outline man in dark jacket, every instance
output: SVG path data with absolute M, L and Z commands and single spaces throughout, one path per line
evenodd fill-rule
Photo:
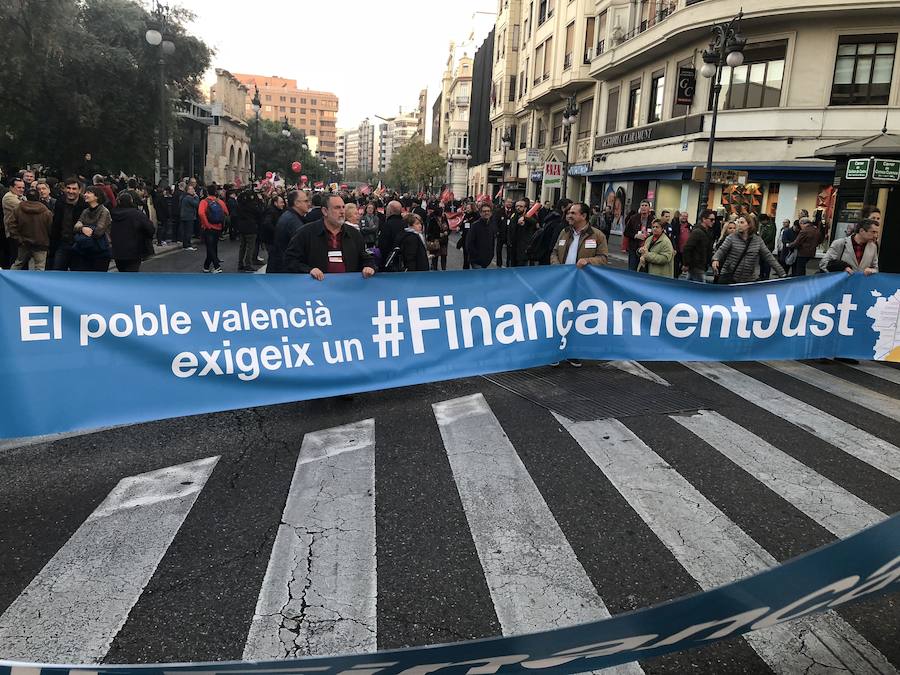
M 630 271 L 637 271 L 640 259 L 637 250 L 643 246 L 644 241 L 649 235 L 652 222 L 651 206 L 649 201 L 645 200 L 641 202 L 638 212 L 629 218 L 625 224 L 623 236 L 628 238 L 628 254 L 629 258 L 628 263 Z
M 374 261 L 366 249 L 362 236 L 357 229 L 345 223 L 344 214 L 344 203 L 340 195 L 328 195 L 322 207 L 323 219 L 314 222 L 300 229 L 292 238 L 285 253 L 285 267 L 287 272 L 306 274 L 319 281 L 323 280 L 327 274 L 360 272 L 365 279 L 375 274 Z
M 54 210 L 50 236 L 50 250 L 53 254 L 52 265 L 48 258 L 48 267 L 53 270 L 66 271 L 72 269 L 74 260 L 74 227 L 86 206 L 81 194 L 81 185 L 77 177 L 71 177 L 64 181 L 64 196 L 57 201 Z
M 492 222 L 492 206 L 488 203 L 483 203 L 480 208 L 480 218 L 472 224 L 467 236 L 466 246 L 469 256 L 471 269 L 481 269 L 489 267 L 493 258 L 495 246 L 495 233 Z
M 567 225 L 566 218 L 567 211 L 572 201 L 566 198 L 558 200 L 555 209 L 549 212 L 542 223 L 542 232 L 538 250 L 531 252 L 532 259 L 537 261 L 539 265 L 549 265 L 551 254 L 559 240 L 560 235 Z
M 394 248 L 399 245 L 399 241 L 406 226 L 402 217 L 402 204 L 398 201 L 392 201 L 387 204 L 386 211 L 386 219 L 379 233 L 378 242 L 378 247 L 380 251 L 382 261 L 386 262 Z
M 266 273 L 281 273 L 286 272 L 284 265 L 284 255 L 293 237 L 305 224 L 305 217 L 309 211 L 310 205 L 309 193 L 302 190 L 296 190 L 288 193 L 288 205 L 276 223 L 273 243 L 269 249 Z
M 528 246 L 538 227 L 537 220 L 526 215 L 528 208 L 528 201 L 523 199 L 516 202 L 514 216 L 510 222 L 508 235 L 509 243 L 509 266 L 528 266 L 527 252 Z
M 709 209 L 705 209 L 701 214 L 699 222 L 691 231 L 682 253 L 682 270 L 688 273 L 690 280 L 705 283 L 705 274 L 712 256 L 713 240 L 710 231 L 715 220 L 715 213 Z
M 515 213 L 512 199 L 506 199 L 502 207 L 495 210 L 493 218 L 496 235 L 496 262 L 498 268 L 503 266 L 503 248 L 507 247 L 507 266 L 511 266 L 511 255 L 509 245 L 509 232 L 510 222 L 513 220 Z
M 254 264 L 256 260 L 256 241 L 264 210 L 263 204 L 257 193 L 250 188 L 241 192 L 238 197 L 237 212 L 233 218 L 236 229 L 240 236 L 240 245 L 238 263 L 238 271 L 255 272 L 256 268 Z
M 815 223 L 806 216 L 799 218 L 800 230 L 795 240 L 788 245 L 788 247 L 797 250 L 797 256 L 790 276 L 805 276 L 808 262 L 815 257 L 815 253 L 819 242 L 819 231 Z

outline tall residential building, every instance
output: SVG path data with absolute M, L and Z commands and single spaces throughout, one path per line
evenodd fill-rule
M 339 169 L 342 173 L 346 173 L 347 168 L 346 163 L 346 149 L 345 142 L 346 130 L 338 130 L 336 136 L 336 152 L 335 161 Z
M 287 118 L 288 122 L 309 137 L 317 137 L 319 155 L 324 159 L 334 160 L 336 151 L 336 117 L 338 110 L 338 97 L 332 93 L 299 88 L 296 80 L 277 77 L 246 74 L 233 74 L 237 79 L 246 86 L 248 91 L 245 106 L 245 115 L 247 119 L 254 117 L 251 101 L 254 95 L 255 87 L 259 88 L 261 108 L 260 116 L 265 119 L 279 122 Z
M 406 145 L 414 138 L 419 138 L 424 144 L 425 138 L 419 136 L 421 125 L 421 116 L 417 110 L 403 114 L 402 110 L 394 117 L 381 117 L 386 122 L 379 126 L 379 143 L 377 152 L 381 170 L 375 173 L 387 171 L 390 166 L 394 154 L 401 148 Z
M 896 59 L 900 20 L 895 0 L 852 0 L 841 5 L 804 0 L 786 4 L 778 0 L 763 0 L 745 9 L 739 30 L 747 40 L 741 65 L 722 67 L 714 159 L 718 173 L 705 200 L 695 170 L 705 166 L 710 139 L 715 80 L 700 75 L 712 25 L 729 22 L 740 10 L 739 2 L 686 0 L 499 0 L 496 32 L 491 167 L 507 169 L 503 178 L 535 199 L 554 200 L 561 196 L 612 205 L 617 218 L 614 231 L 621 231 L 623 216 L 647 198 L 655 209 L 686 210 L 693 221 L 701 205 L 728 212 L 745 209 L 781 220 L 796 218 L 798 209 L 819 210 L 835 235 L 858 214 L 865 180 L 847 178 L 842 163 L 827 159 L 824 147 L 879 134 L 883 125 L 895 134 L 900 128 L 900 74 Z M 876 180 L 871 198 L 887 213 L 881 248 L 900 250 L 900 191 Z M 546 161 L 564 167 L 564 186 L 542 172 Z M 502 151 L 505 130 L 516 139 L 507 152 Z M 534 167 L 526 165 L 529 154 L 539 159 Z
M 446 149 L 440 146 L 441 130 L 441 109 L 443 98 L 443 93 L 439 93 L 432 107 L 432 121 L 430 142 L 438 146 L 442 150 Z
M 375 128 L 367 117 L 358 125 L 359 151 L 359 155 L 357 169 L 368 174 L 374 173 L 375 163 L 377 159 L 377 150 L 375 146 Z
M 426 142 L 426 129 L 427 107 L 427 87 L 420 91 L 418 102 L 417 111 L 419 118 L 418 134 L 423 143 Z
M 360 146 L 358 129 L 345 130 L 344 139 L 344 165 L 343 169 L 344 173 L 357 171 L 359 168 L 359 152 Z
M 472 103 L 472 81 L 473 59 L 465 54 L 455 61 L 455 44 L 451 42 L 447 66 L 442 81 L 441 106 L 442 112 L 439 147 L 447 153 L 447 165 L 446 182 L 455 195 L 464 195 L 466 190 L 467 178 L 469 110 Z

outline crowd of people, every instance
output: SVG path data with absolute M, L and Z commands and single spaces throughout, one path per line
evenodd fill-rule
M 157 246 L 177 243 L 186 251 L 206 250 L 199 272 L 222 273 L 217 243 L 224 238 L 239 240 L 238 272 L 255 272 L 264 264 L 268 273 L 305 273 L 319 279 L 332 272 L 385 272 L 446 270 L 453 231 L 456 247 L 462 251 L 463 269 L 561 264 L 608 265 L 613 213 L 563 198 L 555 206 L 523 199 L 454 201 L 438 195 L 348 191 L 332 193 L 292 189 L 265 181 L 245 187 L 204 185 L 186 177 L 173 186 L 152 188 L 139 179 L 76 176 L 60 181 L 24 169 L 11 178 L 2 197 L 4 226 L 0 234 L 0 267 L 19 270 L 108 271 L 112 260 L 120 272 L 136 272 Z M 743 283 L 779 277 L 804 275 L 826 233 L 820 218 L 802 211 L 794 222 L 785 221 L 777 232 L 773 219 L 748 212 L 724 217 L 708 209 L 701 212 L 697 225 L 691 225 L 688 213 L 662 209 L 657 215 L 647 200 L 625 220 L 621 246 L 633 271 L 700 282 Z M 880 212 L 876 207 L 866 207 L 859 223 L 844 237 L 836 239 L 819 262 L 820 271 L 877 272 Z

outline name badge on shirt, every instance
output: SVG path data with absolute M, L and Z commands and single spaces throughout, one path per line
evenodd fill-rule
M 329 251 L 328 254 L 329 263 L 343 263 L 342 251 Z
M 587 240 L 584 245 L 586 249 L 596 249 L 597 245 L 597 242 L 593 240 Z
M 560 239 L 558 242 L 558 246 L 565 246 L 565 242 L 566 243 L 564 239 Z

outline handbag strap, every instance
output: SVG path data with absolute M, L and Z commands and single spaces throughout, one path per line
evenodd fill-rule
M 747 253 L 749 249 L 751 243 L 753 239 L 756 235 L 752 235 L 747 241 L 745 247 L 743 251 L 739 257 L 737 262 L 734 266 L 729 273 L 732 274 L 738 269 L 740 265 Z

